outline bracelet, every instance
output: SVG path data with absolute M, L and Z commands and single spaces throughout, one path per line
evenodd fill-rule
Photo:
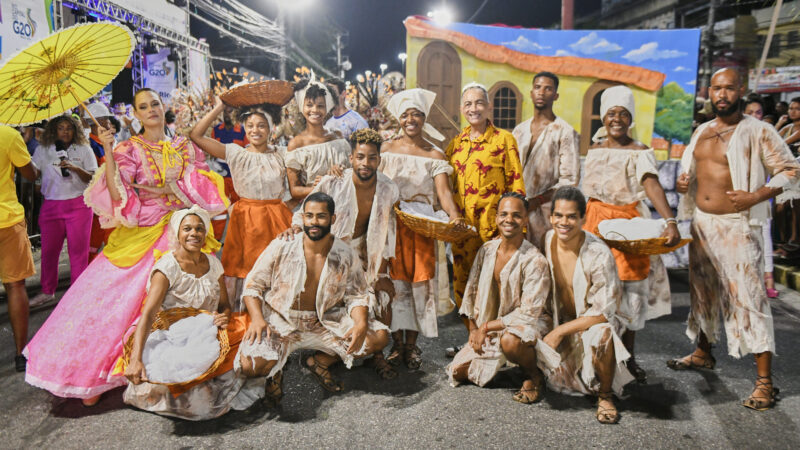
M 668 218 L 666 219 L 665 220 L 666 224 L 668 224 L 673 223 L 677 225 L 678 223 L 677 219 L 673 218 Z
M 387 273 L 380 273 L 376 276 L 378 276 L 378 279 L 387 279 L 391 280 L 391 278 L 389 274 Z

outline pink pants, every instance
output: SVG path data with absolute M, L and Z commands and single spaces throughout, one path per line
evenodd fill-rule
M 45 199 L 41 208 L 39 219 L 42 249 L 41 258 L 41 279 L 42 293 L 54 295 L 57 286 L 59 257 L 66 237 L 67 241 L 72 284 L 76 280 L 88 265 L 88 257 L 92 224 L 92 210 L 86 206 L 82 197 L 66 200 L 49 200 Z

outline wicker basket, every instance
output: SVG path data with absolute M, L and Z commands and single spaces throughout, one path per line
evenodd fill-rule
M 268 80 L 257 82 L 244 84 L 233 88 L 220 95 L 220 99 L 227 105 L 233 107 L 240 107 L 258 105 L 266 103 L 282 106 L 289 102 L 293 96 L 293 83 L 282 80 Z
M 460 242 L 470 238 L 479 236 L 477 232 L 470 228 L 463 230 L 457 230 L 455 225 L 432 220 L 403 212 L 399 207 L 399 202 L 397 202 L 394 207 L 396 214 L 404 224 L 413 231 L 426 237 L 448 242 Z
M 668 239 L 663 237 L 647 239 L 629 240 L 624 239 L 620 240 L 609 239 L 602 237 L 603 241 L 610 247 L 625 253 L 637 255 L 657 255 L 671 252 L 691 242 L 692 238 L 683 238 L 676 244 L 672 246 L 664 246 Z
M 167 330 L 174 323 L 184 318 L 191 317 L 201 314 L 214 314 L 209 311 L 186 307 L 181 307 L 160 311 L 157 315 L 152 325 L 152 330 Z M 219 356 L 209 368 L 204 373 L 193 380 L 175 383 L 164 383 L 152 381 L 148 383 L 179 387 L 187 385 L 212 373 L 222 364 L 230 350 L 227 330 L 221 327 L 218 331 L 217 337 L 220 344 L 220 352 Z M 123 347 L 123 361 L 126 367 L 129 363 L 133 345 L 134 333 L 128 338 Z

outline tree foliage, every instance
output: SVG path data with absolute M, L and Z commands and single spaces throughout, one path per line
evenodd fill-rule
M 654 128 L 655 133 L 664 138 L 671 144 L 673 140 L 677 141 L 684 144 L 688 144 L 691 138 L 694 107 L 694 99 L 693 95 L 684 91 L 678 83 L 674 82 L 670 82 L 659 90 L 657 98 Z

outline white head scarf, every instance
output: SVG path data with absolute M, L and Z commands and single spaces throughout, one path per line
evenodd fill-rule
M 189 215 L 195 215 L 199 217 L 203 223 L 207 231 L 207 233 L 210 232 L 210 218 L 209 213 L 202 208 L 195 204 L 191 208 L 187 208 L 175 211 L 170 219 L 169 228 L 170 226 L 169 241 L 169 246 L 171 250 L 177 250 L 179 247 L 178 235 L 180 228 L 180 226 L 185 217 Z
M 632 137 L 632 130 L 635 125 L 634 119 L 635 117 L 635 103 L 632 90 L 626 86 L 620 85 L 608 88 L 604 91 L 601 96 L 600 117 L 602 121 L 609 109 L 619 106 L 623 107 L 630 113 L 632 120 L 627 134 Z M 598 142 L 607 136 L 606 127 L 602 125 L 597 131 L 592 138 L 593 142 Z
M 307 90 L 313 85 L 316 85 L 324 90 L 325 94 L 326 111 L 330 112 L 335 105 L 334 100 L 329 88 L 322 83 L 316 80 L 314 72 L 312 70 L 308 84 L 304 88 L 299 90 L 294 93 L 296 103 L 301 112 L 303 107 Z
M 392 96 L 387 105 L 389 112 L 399 121 L 402 114 L 409 109 L 414 108 L 424 113 L 426 117 L 426 121 L 423 126 L 423 130 L 433 138 L 439 141 L 444 141 L 446 137 L 428 123 L 429 113 L 431 108 L 434 103 L 436 96 L 435 92 L 419 88 L 414 88 L 398 92 Z

